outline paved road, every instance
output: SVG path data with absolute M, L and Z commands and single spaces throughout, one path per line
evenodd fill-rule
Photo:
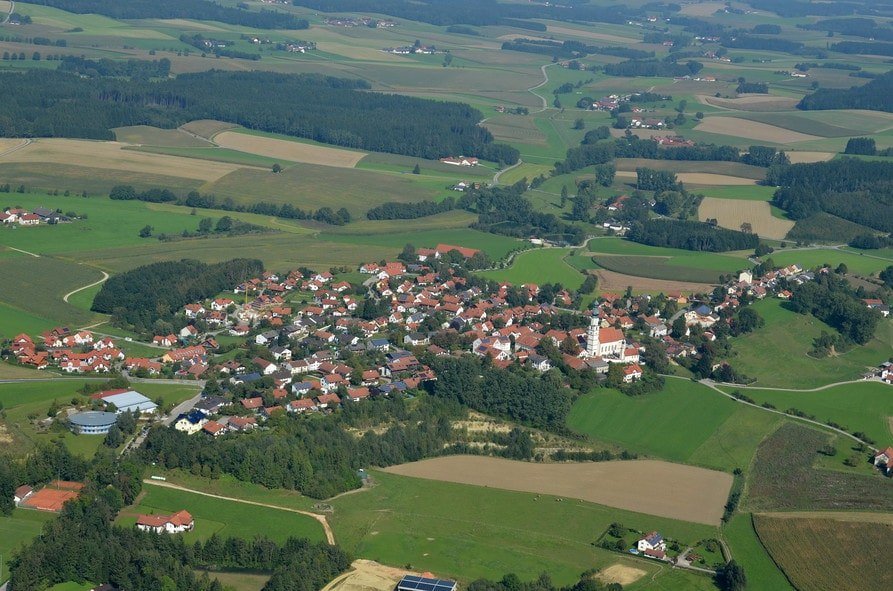
M 201 398 L 201 394 L 200 392 L 193 397 L 181 403 L 175 407 L 163 421 L 164 426 L 170 426 L 178 416 L 189 412 Z
M 63 296 L 63 301 L 68 303 L 70 296 L 76 293 L 103 283 L 109 278 L 109 274 L 104 271 L 100 271 L 104 277 L 97 281 L 76 289 L 71 291 Z

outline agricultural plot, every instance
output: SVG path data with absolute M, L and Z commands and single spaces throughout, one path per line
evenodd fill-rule
M 386 472 L 412 477 L 578 499 L 627 510 L 709 525 L 719 525 L 732 480 L 729 474 L 679 464 L 650 460 L 618 461 L 576 464 L 538 464 L 481 456 L 446 456 L 386 468 Z M 665 492 L 661 495 L 652 495 L 654 485 Z
M 666 257 L 631 255 L 594 255 L 593 260 L 598 266 L 613 272 L 622 274 L 668 281 L 685 282 L 692 283 L 691 288 L 698 289 L 717 283 L 720 272 L 715 270 L 670 265 L 672 258 Z
M 893 525 L 886 523 L 848 522 L 821 518 L 819 513 L 813 518 L 793 518 L 766 514 L 755 516 L 754 521 L 760 539 L 777 563 L 797 588 L 819 591 L 834 591 L 840 589 L 855 591 L 867 591 L 893 588 L 893 573 L 882 561 L 878 561 L 867 548 L 876 547 L 886 547 L 893 538 Z M 803 544 L 803 540 L 812 540 L 810 544 Z
M 743 224 L 750 224 L 752 232 L 762 237 L 782 240 L 794 225 L 793 221 L 781 219 L 772 215 L 771 207 L 768 202 L 751 200 L 721 199 L 710 197 L 705 197 L 698 209 L 698 216 L 700 220 L 715 219 L 720 227 L 736 230 L 740 230 Z
M 281 139 L 236 131 L 224 131 L 214 135 L 213 142 L 224 148 L 281 160 L 344 168 L 353 168 L 367 153 Z
M 140 190 L 162 187 L 184 193 L 199 188 L 203 181 L 175 176 L 176 171 L 171 170 L 166 174 L 150 174 L 128 170 L 117 170 L 113 168 L 98 168 L 56 163 L 47 164 L 38 162 L 28 163 L 7 163 L 0 156 L 0 175 L 13 186 L 24 185 L 30 190 L 57 191 L 80 195 L 85 191 L 88 195 L 107 194 L 115 185 L 128 184 Z M 177 148 L 154 148 L 154 150 L 178 150 Z M 125 152 L 137 152 L 136 148 L 126 148 Z M 199 147 L 179 150 L 202 150 Z M 152 148 L 141 148 L 146 151 Z
M 803 133 L 768 124 L 755 121 L 743 121 L 738 117 L 715 116 L 709 116 L 696 126 L 694 130 L 708 133 L 738 137 L 755 140 L 772 144 L 787 144 L 819 139 L 821 136 Z
M 213 120 L 196 120 L 182 125 L 179 129 L 203 139 L 210 140 L 217 134 L 223 131 L 237 127 L 236 125 L 225 122 Z
M 809 250 L 788 250 L 782 251 L 776 250 L 771 256 L 776 265 L 784 266 L 795 263 L 806 269 L 814 268 L 826 264 L 835 267 L 842 263 L 846 265 L 849 272 L 867 276 L 875 274 L 893 264 L 893 258 L 886 258 L 883 253 L 876 255 L 870 251 L 863 251 L 858 253 L 850 251 L 833 249 L 811 249 Z
M 709 292 L 714 285 L 700 283 L 650 278 L 625 274 L 600 268 L 592 272 L 598 279 L 598 289 L 600 293 L 622 293 L 628 288 L 632 288 L 633 292 L 637 294 L 682 293 L 686 294 L 703 293 Z
M 805 163 L 811 163 L 822 162 L 830 160 L 836 156 L 836 154 L 832 152 L 810 151 L 785 151 L 792 164 Z
M 546 283 L 559 283 L 567 289 L 578 289 L 585 279 L 577 269 L 564 260 L 569 253 L 570 249 L 550 249 L 533 250 L 516 256 L 511 266 L 505 269 L 481 272 L 484 277 L 500 282 L 507 282 L 517 285 L 529 283 L 541 284 Z
M 749 585 L 757 589 L 769 589 L 780 591 L 794 591 L 793 587 L 779 568 L 775 564 L 758 537 L 753 525 L 752 514 L 738 511 L 722 529 L 723 538 L 729 546 L 736 561 L 744 567 Z
M 618 171 L 633 172 L 642 167 L 659 170 L 673 171 L 684 182 L 684 178 L 679 176 L 686 173 L 686 178 L 698 178 L 690 173 L 695 173 L 726 176 L 740 179 L 763 180 L 767 169 L 735 162 L 705 161 L 654 160 L 641 158 L 619 158 L 614 161 Z
M 770 201 L 774 194 L 776 188 L 759 185 L 753 185 L 751 186 L 720 186 L 698 187 L 693 191 L 707 197 L 711 197 L 721 199 L 734 199 L 760 201 Z
M 408 230 L 407 226 L 415 221 L 396 221 L 402 227 L 402 231 L 397 232 L 393 222 L 367 222 L 364 227 L 371 229 L 376 233 L 362 234 L 354 234 L 348 225 L 344 231 L 337 229 L 319 234 L 319 239 L 328 242 L 342 243 L 345 247 L 353 244 L 354 251 L 361 257 L 365 254 L 364 262 L 381 259 L 371 258 L 364 245 L 388 248 L 391 258 L 400 252 L 406 244 L 412 244 L 417 247 L 433 247 L 441 243 L 483 250 L 494 260 L 502 259 L 511 251 L 524 246 L 524 242 L 517 239 L 483 232 L 467 228 L 442 228 L 428 229 L 423 226 L 416 230 Z M 448 220 L 455 213 L 444 214 Z
M 140 125 L 138 126 L 121 127 L 112 129 L 118 142 L 140 145 L 164 147 L 207 147 L 210 143 L 180 129 L 163 129 L 150 126 Z
M 873 134 L 890 129 L 893 124 L 893 115 L 878 111 L 842 110 L 829 110 L 827 111 L 800 111 L 781 113 L 750 113 L 742 116 L 746 119 L 791 130 L 795 132 L 828 137 L 845 137 L 863 134 Z
M 788 110 L 796 106 L 799 99 L 772 95 L 751 95 L 734 98 L 723 98 L 701 95 L 697 96 L 698 101 L 704 104 L 725 109 L 744 111 L 779 111 Z
M 708 173 L 682 172 L 676 175 L 677 180 L 687 185 L 703 185 L 710 186 L 714 185 L 731 186 L 749 186 L 757 184 L 754 179 L 744 178 L 728 175 Z M 637 179 L 637 174 L 633 171 L 625 171 L 619 170 L 616 174 L 616 178 L 623 179 Z

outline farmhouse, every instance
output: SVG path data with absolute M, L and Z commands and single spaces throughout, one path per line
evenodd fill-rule
M 157 533 L 179 533 L 190 531 L 194 528 L 194 519 L 187 511 L 182 510 L 170 515 L 138 515 L 136 523 L 136 528 L 142 531 L 147 531 Z
M 478 158 L 472 157 L 458 156 L 460 157 L 451 157 L 441 158 L 440 161 L 446 164 L 454 165 L 459 166 L 477 166 L 479 163 Z
M 878 452 L 874 455 L 873 462 L 874 465 L 887 475 L 893 475 L 893 447 L 887 447 L 887 448 Z

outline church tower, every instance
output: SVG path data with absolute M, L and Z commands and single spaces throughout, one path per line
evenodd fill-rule
M 586 349 L 587 356 L 593 357 L 598 355 L 600 347 L 599 332 L 600 334 L 600 320 L 596 311 L 594 312 L 591 318 L 590 325 L 587 332 Z

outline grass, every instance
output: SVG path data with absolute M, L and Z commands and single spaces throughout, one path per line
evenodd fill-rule
M 772 187 L 757 185 L 750 186 L 709 186 L 699 187 L 692 192 L 702 194 L 707 197 L 727 199 L 736 199 L 758 201 L 767 201 L 771 200 L 776 189 Z
M 722 529 L 723 537 L 729 546 L 735 560 L 743 566 L 747 577 L 748 585 L 754 589 L 771 589 L 775 591 L 793 591 L 793 587 L 776 565 L 760 541 L 753 526 L 751 514 L 738 512 Z
M 142 152 L 161 154 L 244 165 L 253 167 L 270 168 L 277 163 L 287 167 L 289 163 L 281 159 L 277 159 L 226 148 L 205 145 L 199 146 L 186 147 L 180 146 L 143 146 L 133 149 Z
M 815 242 L 837 244 L 849 241 L 856 236 L 866 234 L 873 234 L 875 230 L 824 212 L 819 212 L 807 218 L 797 220 L 794 226 L 786 235 L 789 240 L 811 243 Z
M 672 258 L 648 256 L 598 255 L 591 258 L 598 267 L 621 273 L 631 275 L 658 279 L 704 283 L 718 283 L 720 272 L 714 270 L 675 266 L 671 264 Z
M 225 588 L 234 591 L 261 591 L 264 587 L 269 579 L 269 575 L 246 572 L 231 572 L 211 571 L 207 573 L 210 579 L 219 581 Z M 200 575 L 207 571 L 195 571 Z
M 319 238 L 325 241 L 337 242 L 345 244 L 377 246 L 389 248 L 393 251 L 392 257 L 399 253 L 406 244 L 410 243 L 417 247 L 433 247 L 440 243 L 479 249 L 485 251 L 494 260 L 500 259 L 523 244 L 520 240 L 512 238 L 465 228 L 410 231 L 387 233 L 380 233 L 382 228 L 376 228 L 376 234 L 355 234 L 343 233 L 337 229 L 322 233 Z M 405 230 L 412 225 L 413 221 L 399 222 Z
M 10 337 L 23 332 L 31 334 L 37 334 L 53 327 L 56 323 L 49 319 L 45 318 L 39 316 L 0 302 L 0 335 Z
M 23 509 L 14 509 L 11 515 L 7 516 L 0 515 L 0 554 L 4 558 L 0 575 L 0 582 L 5 581 L 9 575 L 8 565 L 14 551 L 28 543 L 41 532 L 44 523 L 55 518 L 55 514 Z
M 826 264 L 836 267 L 841 263 L 846 265 L 849 272 L 864 275 L 874 274 L 893 264 L 893 260 L 881 258 L 875 258 L 842 250 L 820 249 L 809 250 L 777 251 L 770 255 L 776 265 L 785 266 L 795 263 L 806 269 L 812 268 Z
M 875 339 L 862 346 L 856 346 L 842 354 L 821 359 L 808 356 L 815 340 L 823 331 L 834 334 L 835 330 L 811 315 L 801 315 L 787 309 L 781 300 L 768 298 L 754 303 L 754 309 L 765 319 L 765 325 L 751 333 L 734 339 L 732 348 L 733 354 L 729 361 L 739 371 L 756 380 L 755 386 L 785 388 L 812 388 L 831 383 L 856 379 L 869 367 L 875 366 L 888 358 L 893 344 L 893 324 L 888 320 L 879 322 Z
M 611 522 L 620 521 L 627 527 L 643 530 L 658 529 L 669 537 L 694 540 L 716 535 L 714 528 L 639 514 L 568 499 L 560 501 L 553 497 L 404 477 L 374 472 L 376 487 L 331 501 L 336 510 L 330 518 L 340 545 L 357 556 L 395 565 L 409 565 L 416 570 L 428 570 L 466 582 L 482 577 L 497 579 L 512 571 L 523 580 L 532 579 L 542 572 L 548 572 L 557 584 L 571 584 L 584 570 L 632 560 L 596 547 L 592 544 Z M 710 589 L 709 579 L 688 575 L 678 579 L 641 560 L 628 563 L 655 575 L 655 589 Z
M 180 147 L 184 148 L 195 147 L 205 147 L 210 146 L 208 142 L 194 137 L 178 129 L 164 129 L 143 125 L 121 127 L 112 129 L 117 141 L 148 146 L 167 147 Z
M 482 272 L 483 277 L 500 282 L 507 282 L 517 285 L 532 283 L 540 284 L 549 283 L 559 283 L 566 288 L 574 290 L 580 287 L 584 280 L 583 275 L 573 266 L 564 260 L 572 249 L 547 248 L 534 250 L 517 255 L 510 267 L 500 270 Z
M 640 158 L 619 158 L 615 160 L 618 171 L 634 171 L 641 167 L 678 173 L 708 173 L 757 180 L 765 179 L 766 169 L 735 162 L 715 161 L 694 161 L 656 160 Z M 702 193 L 705 189 L 699 188 L 692 192 Z M 751 186 L 743 186 L 749 189 Z
M 291 537 L 306 538 L 316 541 L 325 541 L 322 525 L 310 517 L 286 511 L 209 497 L 189 492 L 148 485 L 144 488 L 145 495 L 133 506 L 123 509 L 116 522 L 126 526 L 135 524 L 137 513 L 163 514 L 185 509 L 195 518 L 195 530 L 184 534 L 184 539 L 188 544 L 198 540 L 205 540 L 215 533 L 223 537 L 240 537 L 250 539 L 260 534 L 280 543 Z

